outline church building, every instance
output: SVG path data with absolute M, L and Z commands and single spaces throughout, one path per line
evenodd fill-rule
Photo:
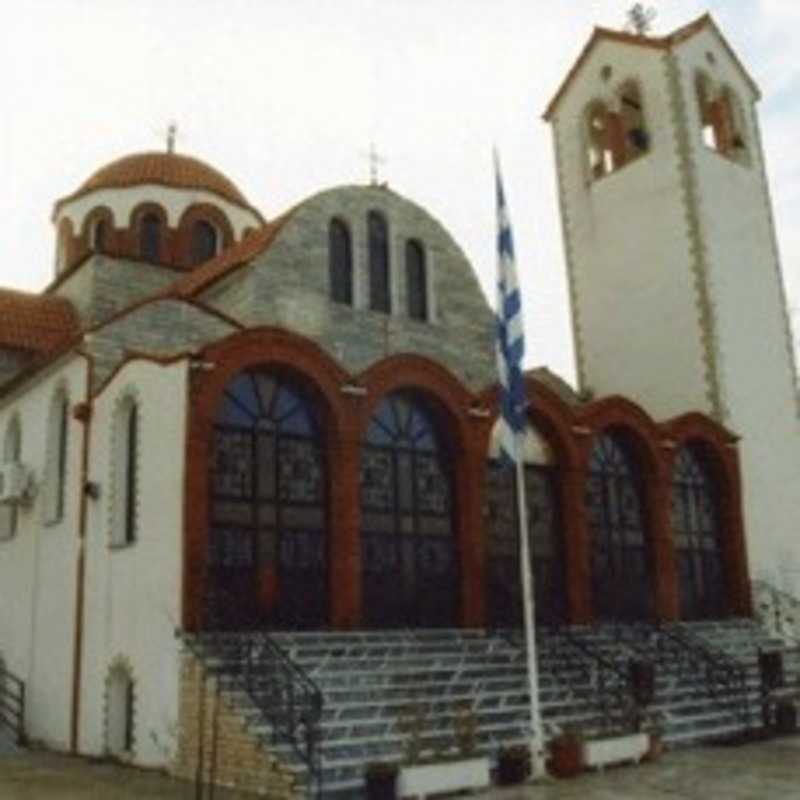
M 203 662 L 203 635 L 272 636 L 292 656 L 292 636 L 370 637 L 420 631 L 427 637 L 484 636 L 522 621 L 513 477 L 497 461 L 498 392 L 492 310 L 460 245 L 426 210 L 384 185 L 347 185 L 324 190 L 268 218 L 218 169 L 174 150 L 128 155 L 101 167 L 52 209 L 56 246 L 53 280 L 38 294 L 0 289 L 0 666 L 26 684 L 24 723 L 27 739 L 80 754 L 107 754 L 191 776 L 197 765 L 186 730 L 197 723 L 197 664 Z M 530 405 L 524 457 L 537 617 L 542 626 L 685 624 L 752 617 L 751 576 L 799 588 L 797 533 L 800 442 L 794 365 L 756 111 L 759 89 L 709 16 L 661 38 L 597 28 L 545 113 L 553 128 L 579 378 L 577 389 L 543 367 L 525 374 Z M 264 757 L 287 795 L 293 790 L 278 749 Z M 229 697 L 225 724 L 247 737 Z

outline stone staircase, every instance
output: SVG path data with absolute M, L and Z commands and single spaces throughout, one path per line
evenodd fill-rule
M 530 727 L 524 647 L 511 635 L 495 631 L 438 630 L 274 633 L 270 638 L 320 689 L 324 701 L 319 731 L 322 783 L 325 794 L 360 790 L 365 765 L 373 761 L 401 761 L 408 738 L 410 714 L 417 712 L 424 752 L 455 751 L 454 721 L 466 705 L 476 720 L 476 750 L 494 759 L 502 746 L 524 742 Z M 759 723 L 760 691 L 758 650 L 777 644 L 748 619 L 710 623 L 678 624 L 663 627 L 611 625 L 539 632 L 538 641 L 541 710 L 545 735 L 548 739 L 568 727 L 589 735 L 603 731 L 616 711 L 616 723 L 632 724 L 628 669 L 631 658 L 656 664 L 655 696 L 644 719 L 659 726 L 664 741 L 673 746 L 736 735 Z M 307 771 L 290 746 L 277 742 L 254 700 L 232 684 L 226 691 L 256 733 L 301 776 Z M 206 659 L 221 676 L 240 669 L 206 644 Z M 226 634 L 228 643 L 238 634 Z

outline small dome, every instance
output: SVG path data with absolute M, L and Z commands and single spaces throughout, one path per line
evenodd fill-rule
M 61 205 L 94 190 L 110 188 L 121 188 L 147 184 L 153 184 L 184 189 L 203 189 L 214 193 L 238 205 L 251 208 L 245 197 L 232 181 L 211 166 L 195 158 L 168 152 L 148 152 L 123 157 L 99 169 L 80 186 L 77 191 L 57 201 L 55 209 L 56 214 Z

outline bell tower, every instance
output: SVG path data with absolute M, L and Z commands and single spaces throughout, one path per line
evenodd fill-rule
M 597 28 L 546 111 L 554 136 L 563 231 L 571 297 L 574 339 L 580 388 L 601 395 L 620 393 L 639 401 L 660 421 L 693 410 L 705 411 L 740 437 L 745 517 L 751 573 L 800 596 L 800 420 L 792 345 L 756 109 L 760 91 L 711 18 L 708 14 L 667 36 L 656 37 Z

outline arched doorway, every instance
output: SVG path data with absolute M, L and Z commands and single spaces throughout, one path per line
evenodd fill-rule
M 457 624 L 459 605 L 459 560 L 454 528 L 454 485 L 450 447 L 437 408 L 426 399 L 413 391 L 397 391 L 383 400 L 371 419 L 362 449 L 360 472 L 363 614 L 365 624 L 370 627 L 445 627 Z
M 641 620 L 653 617 L 653 602 L 652 559 L 644 515 L 644 484 L 642 471 L 631 449 L 619 434 L 607 432 L 596 436 L 590 455 L 588 484 L 586 494 L 587 513 L 592 542 L 592 583 L 595 614 L 602 620 Z
M 529 540 L 537 622 L 546 623 L 563 621 L 566 613 L 566 588 L 564 574 L 563 531 L 558 499 L 555 458 L 552 449 L 538 432 L 530 426 L 526 429 L 523 452 Z M 493 627 L 520 627 L 523 621 L 521 590 L 519 531 L 515 471 L 501 466 L 498 460 L 497 426 L 494 428 L 487 470 L 486 503 L 487 558 L 486 597 L 489 624 Z
M 673 468 L 671 518 L 679 585 L 682 619 L 720 618 L 728 612 L 727 589 L 720 546 L 719 492 L 707 459 L 698 446 L 684 445 L 677 452 Z
M 324 626 L 328 620 L 327 478 L 318 410 L 308 392 L 287 373 L 256 367 L 240 373 L 226 387 L 215 417 L 210 468 L 209 573 L 209 624 L 226 629 L 258 627 L 312 628 Z

